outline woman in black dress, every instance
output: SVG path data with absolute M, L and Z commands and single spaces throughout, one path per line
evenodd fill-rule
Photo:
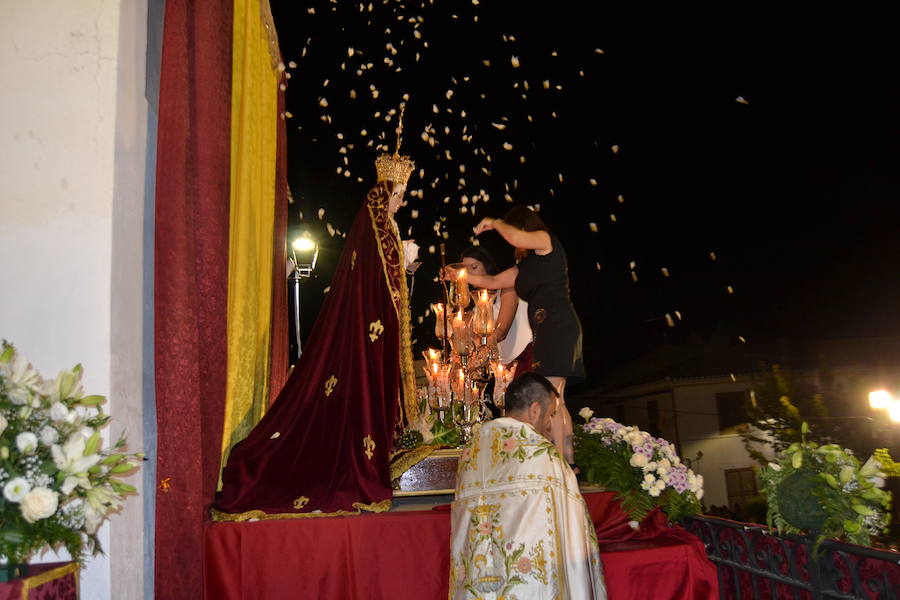
M 566 254 L 557 237 L 552 234 L 536 213 L 526 207 L 515 207 L 501 219 L 485 218 L 475 227 L 475 235 L 494 229 L 515 249 L 519 264 L 495 275 L 468 274 L 468 282 L 476 287 L 491 289 L 515 288 L 517 295 L 528 304 L 528 318 L 534 337 L 534 357 L 533 370 L 549 379 L 559 392 L 559 401 L 552 429 L 553 442 L 570 465 L 574 459 L 572 424 L 571 416 L 565 405 L 563 392 L 567 381 L 578 382 L 585 376 L 582 354 L 582 328 L 570 298 Z

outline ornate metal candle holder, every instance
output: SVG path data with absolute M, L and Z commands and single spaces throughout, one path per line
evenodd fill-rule
M 514 378 L 517 362 L 513 361 L 508 365 L 504 365 L 495 360 L 492 364 L 494 379 L 493 401 L 495 406 L 500 409 L 502 414 L 505 414 L 505 394 L 507 388 Z

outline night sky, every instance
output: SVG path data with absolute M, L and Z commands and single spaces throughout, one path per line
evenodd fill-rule
M 900 45 L 876 32 L 804 27 L 736 26 L 652 31 L 639 21 L 568 12 L 562 2 L 552 9 L 486 1 L 376 4 L 271 2 L 290 78 L 287 90 L 289 179 L 295 203 L 290 207 L 290 237 L 306 229 L 321 242 L 319 266 L 303 291 L 304 329 L 308 331 L 343 244 L 340 232 L 347 231 L 373 180 L 378 144 L 394 149 L 396 115 L 387 123 L 384 116 L 408 97 L 402 149 L 425 171 L 410 180 L 407 206 L 397 214 L 402 234 L 417 241 L 424 264 L 416 275 L 412 300 L 414 335 L 420 348 L 435 344 L 425 310 L 439 298 L 438 256 L 427 251 L 440 242 L 433 226 L 440 220 L 451 262 L 470 243 L 471 229 L 483 216 L 499 217 L 515 204 L 533 205 L 567 250 L 573 301 L 584 325 L 586 362 L 592 381 L 660 343 L 720 335 L 733 343 L 900 335 L 899 299 L 900 87 L 896 65 Z M 492 232 L 481 238 L 501 263 L 512 264 L 512 251 Z

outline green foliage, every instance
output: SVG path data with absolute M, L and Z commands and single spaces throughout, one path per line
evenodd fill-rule
M 880 489 L 886 476 L 879 458 L 885 460 L 885 452 L 871 458 L 863 465 L 847 450 L 834 444 L 821 445 L 808 440 L 801 433 L 801 441 L 793 443 L 780 452 L 776 461 L 769 464 L 760 472 L 768 501 L 767 523 L 781 532 L 797 534 L 810 533 L 817 536 L 816 547 L 823 539 L 838 539 L 869 546 L 872 534 L 877 534 L 887 527 L 889 520 L 890 493 Z M 805 423 L 801 423 L 800 431 L 806 430 Z
M 804 422 L 820 419 L 824 423 L 829 413 L 822 394 L 818 393 L 810 386 L 798 381 L 789 369 L 783 369 L 778 365 L 762 365 L 760 374 L 754 382 L 753 389 L 754 393 L 753 400 L 747 403 L 746 410 L 751 427 L 740 433 L 749 455 L 761 465 L 766 465 L 768 460 L 758 447 L 772 446 L 776 453 L 784 451 L 790 444 L 801 441 L 803 434 L 801 430 Z M 834 442 L 826 426 L 818 425 L 810 428 L 807 438 L 822 444 Z

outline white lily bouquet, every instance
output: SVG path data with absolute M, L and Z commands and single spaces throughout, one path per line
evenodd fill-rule
M 88 549 L 95 555 L 102 551 L 96 534 L 100 525 L 110 512 L 120 507 L 126 495 L 137 490 L 117 477 L 135 470 L 143 458 L 143 453 L 124 453 L 126 440 L 121 436 L 111 448 L 101 449 L 101 430 L 111 419 L 101 411 L 104 396 L 84 394 L 81 382 L 82 370 L 80 365 L 59 373 L 55 380 L 45 380 L 4 340 L 0 357 L 0 528 L 0 563 L 14 564 L 26 562 L 33 553 L 47 546 L 56 549 L 63 545 L 75 561 L 82 562 Z

